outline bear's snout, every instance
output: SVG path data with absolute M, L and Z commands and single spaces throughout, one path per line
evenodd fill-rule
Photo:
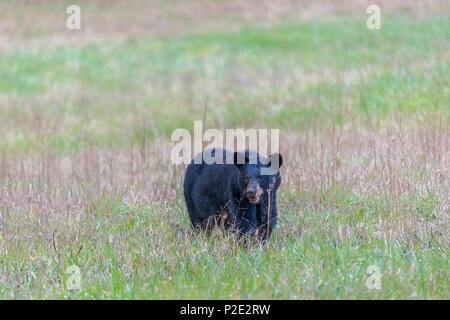
M 247 186 L 246 191 L 246 195 L 249 200 L 250 203 L 252 204 L 256 204 L 259 202 L 260 198 L 260 197 L 263 192 L 262 188 L 260 187 L 258 183 L 254 183 L 250 182 Z

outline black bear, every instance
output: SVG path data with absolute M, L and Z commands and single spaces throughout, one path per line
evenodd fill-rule
M 215 148 L 206 150 L 196 156 L 186 168 L 184 183 L 184 195 L 190 220 L 193 227 L 207 229 L 220 221 L 226 227 L 232 227 L 241 235 L 248 235 L 262 239 L 268 239 L 277 220 L 277 202 L 276 193 L 281 182 L 281 176 L 279 170 L 282 164 L 282 158 L 280 154 L 273 154 L 267 159 L 255 152 L 245 151 L 244 153 L 234 152 L 224 149 Z M 206 160 L 206 156 L 214 157 L 214 161 Z

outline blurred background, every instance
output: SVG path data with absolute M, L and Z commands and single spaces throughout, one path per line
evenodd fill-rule
M 184 127 L 192 130 L 193 119 L 202 119 L 204 104 L 208 104 L 207 127 L 276 127 L 285 130 L 303 130 L 311 126 L 343 125 L 355 121 L 373 125 L 394 115 L 408 116 L 417 112 L 431 114 L 449 105 L 448 84 L 449 40 L 448 1 L 324 1 L 237 1 L 233 0 L 223 1 L 76 1 L 81 10 L 81 30 L 66 29 L 67 8 L 73 1 L 0 1 L 0 103 L 2 122 L 0 130 L 0 149 L 11 151 L 26 151 L 44 135 L 55 150 L 69 151 L 87 144 L 102 145 L 129 144 L 133 138 L 142 140 L 142 127 L 147 125 L 146 135 L 150 138 L 156 136 L 168 138 L 175 128 Z M 381 6 L 381 30 L 368 30 L 366 8 L 372 3 Z

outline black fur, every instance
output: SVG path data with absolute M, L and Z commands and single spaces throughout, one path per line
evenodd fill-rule
M 210 149 L 203 151 L 203 154 L 208 151 L 214 156 L 218 150 L 223 150 L 223 164 L 206 164 L 204 158 L 200 164 L 194 164 L 194 158 L 186 169 L 184 184 L 184 195 L 190 220 L 194 228 L 208 228 L 219 222 L 238 231 L 242 235 L 246 234 L 264 239 L 268 239 L 277 221 L 277 203 L 276 193 L 281 182 L 281 176 L 278 170 L 272 175 L 260 175 L 260 168 L 269 166 L 268 160 L 273 161 L 277 157 L 281 168 L 282 160 L 281 155 L 276 154 L 267 159 L 256 153 L 245 151 L 245 164 L 238 164 L 243 154 L 234 153 L 230 155 L 230 151 L 224 149 Z M 226 164 L 227 153 L 233 160 L 235 164 Z M 257 163 L 252 165 L 249 161 L 251 155 L 256 157 Z M 202 156 L 199 153 L 196 157 Z

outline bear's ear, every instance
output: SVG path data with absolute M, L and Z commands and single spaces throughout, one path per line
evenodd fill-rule
M 243 153 L 241 152 L 235 152 L 234 155 L 234 161 L 233 163 L 239 168 L 241 168 L 243 165 L 248 163 L 249 161 L 248 157 Z
M 278 162 L 278 168 L 281 168 L 283 160 L 281 154 L 277 153 L 273 153 L 269 158 L 270 160 L 268 164 L 271 168 L 272 164 L 273 161 L 276 166 Z

